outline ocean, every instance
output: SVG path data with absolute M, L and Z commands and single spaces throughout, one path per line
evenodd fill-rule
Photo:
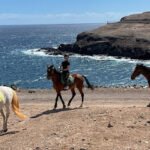
M 37 52 L 37 49 L 44 47 L 56 47 L 60 44 L 65 43 L 71 43 L 75 42 L 77 34 L 82 32 L 91 30 L 103 25 L 101 24 L 73 24 L 67 25 L 68 24 L 60 25 L 20 25 L 0 26 L 0 85 L 9 85 L 14 84 L 20 88 L 52 88 L 52 82 L 46 79 L 46 75 L 47 65 L 53 64 L 58 69 L 63 59 L 63 56 L 51 56 L 47 55 L 42 52 Z M 127 59 L 124 58 L 118 59 L 114 57 L 100 56 L 88 56 L 74 55 L 70 57 L 71 67 L 71 73 L 79 73 L 87 76 L 89 80 L 93 85 L 103 87 L 123 87 L 136 85 L 139 86 L 147 86 L 147 83 L 143 76 L 139 76 L 136 80 L 132 81 L 130 80 L 131 73 L 137 63 L 142 63 L 150 67 L 150 61 L 143 61 Z

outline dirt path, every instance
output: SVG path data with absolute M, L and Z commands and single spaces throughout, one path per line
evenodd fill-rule
M 52 110 L 54 104 L 55 94 L 54 90 L 21 90 L 18 94 L 21 100 L 21 108 L 22 112 L 30 117 L 27 121 L 21 121 L 12 113 L 11 113 L 8 126 L 9 130 L 6 134 L 0 137 L 0 149 L 9 150 L 71 150 L 146 150 L 150 149 L 150 108 L 145 106 L 150 102 L 150 93 L 149 89 L 113 89 L 97 89 L 93 92 L 87 89 L 85 89 L 86 100 L 82 109 L 77 107 L 80 105 L 80 96 L 77 96 L 72 103 L 72 106 L 68 109 L 61 109 L 62 105 L 60 101 L 57 110 Z M 67 103 L 70 96 L 71 95 L 64 91 L 63 96 L 66 100 L 65 102 Z M 2 125 L 2 119 L 0 116 L 0 122 Z

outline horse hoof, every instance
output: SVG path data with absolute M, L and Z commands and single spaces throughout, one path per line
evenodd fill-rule
M 82 108 L 84 106 L 82 105 L 81 104 L 79 108 Z
M 150 107 L 150 103 L 146 106 L 149 107 Z
M 64 105 L 63 108 L 64 109 L 67 107 Z
M 7 132 L 8 130 L 9 129 L 4 129 L 3 132 Z
M 54 106 L 53 110 L 55 110 L 57 107 L 58 106 Z

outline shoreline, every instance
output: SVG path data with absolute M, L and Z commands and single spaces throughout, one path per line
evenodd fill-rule
M 150 100 L 150 89 L 148 88 L 141 88 L 143 87 L 135 88 L 106 88 L 102 87 L 104 88 L 96 88 L 93 90 L 86 88 L 84 88 L 85 102 L 88 101 L 115 101 L 127 101 L 125 100 L 132 101 L 144 101 L 149 102 Z M 52 88 L 50 89 L 19 89 L 17 93 L 20 98 L 21 102 L 45 102 L 43 101 L 47 102 L 51 101 L 54 103 L 56 96 L 56 91 Z M 70 99 L 71 95 L 71 91 L 69 90 L 65 91 L 62 91 L 61 93 L 63 97 L 63 98 L 66 102 Z M 76 95 L 73 101 L 81 101 L 80 94 L 76 88 Z
M 141 89 L 139 88 L 144 89 L 149 88 L 148 85 L 138 85 L 134 84 L 136 85 L 129 85 L 125 86 L 119 85 L 121 86 L 117 85 L 119 86 L 96 86 L 98 85 L 94 86 L 94 89 L 104 89 L 102 88 L 107 89 L 120 89 L 118 88 L 123 89 Z M 16 85 L 17 90 L 53 90 L 54 88 L 53 87 L 47 88 L 32 88 L 18 87 Z M 84 89 L 88 89 L 87 86 L 84 86 Z M 1 85 L 4 86 L 6 85 Z

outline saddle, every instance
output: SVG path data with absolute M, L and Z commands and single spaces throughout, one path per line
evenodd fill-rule
M 70 74 L 66 81 L 64 81 L 64 79 L 62 75 L 61 76 L 61 83 L 64 84 L 68 84 L 65 86 L 68 86 L 74 83 L 74 77 L 71 75 Z

